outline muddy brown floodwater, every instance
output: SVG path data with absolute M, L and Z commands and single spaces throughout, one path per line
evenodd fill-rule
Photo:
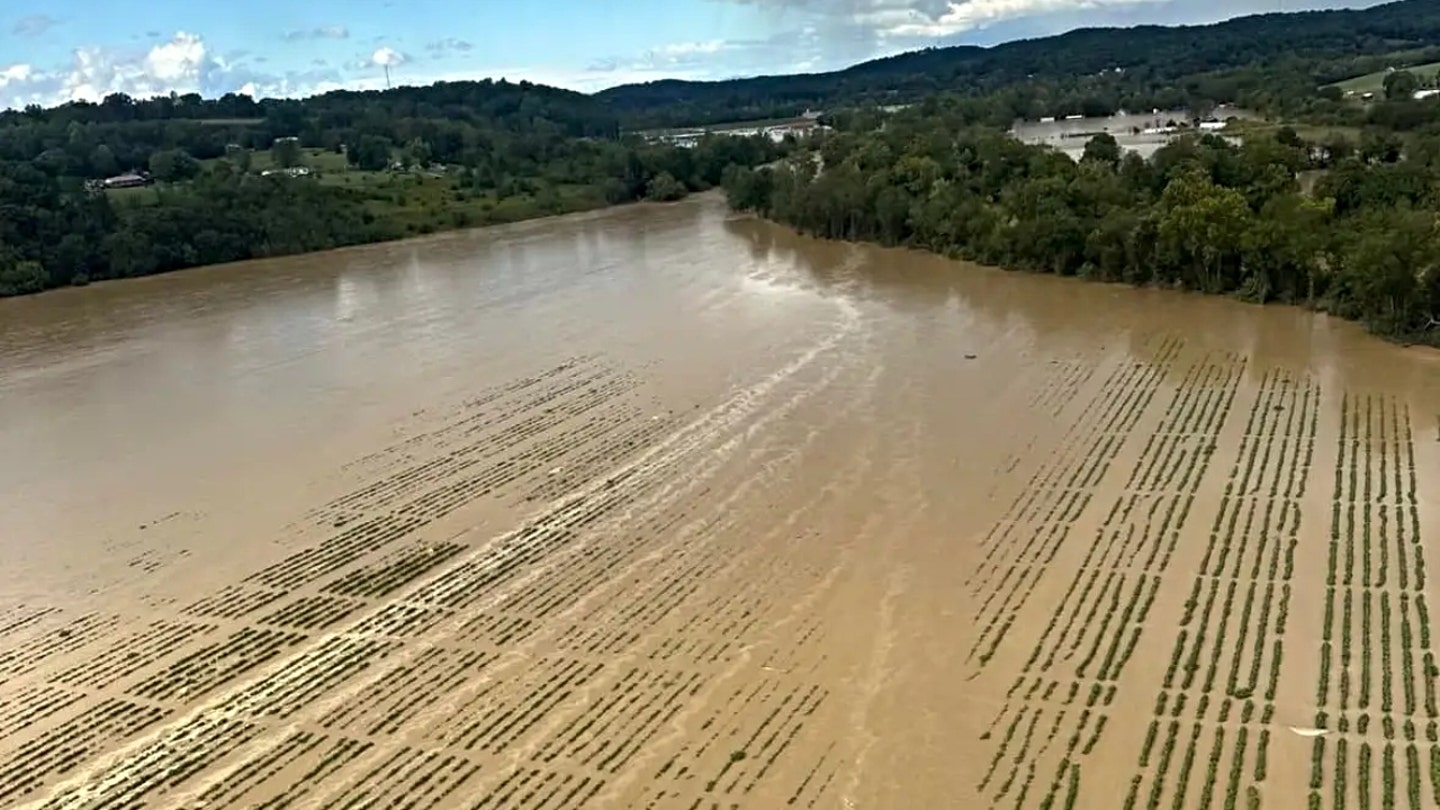
M 49 808 L 1159 808 L 1434 807 L 1440 796 L 1437 693 L 1440 597 L 1440 359 L 1378 342 L 1350 324 L 1291 309 L 992 271 L 899 251 L 814 241 L 728 213 L 715 197 L 186 273 L 0 302 L 0 807 Z

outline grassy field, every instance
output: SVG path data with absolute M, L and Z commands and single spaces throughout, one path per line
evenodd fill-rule
M 120 207 L 152 205 L 158 202 L 160 191 L 156 185 L 142 187 L 109 189 L 104 192 L 112 204 Z
M 1388 71 L 1383 70 L 1345 80 L 1333 85 L 1348 93 L 1380 92 L 1383 88 L 1383 81 Z M 1440 71 L 1440 61 L 1402 68 L 1414 74 L 1423 81 L 1434 78 Z
M 409 235 L 448 229 L 511 222 L 547 215 L 594 209 L 604 205 L 605 201 L 596 188 L 584 186 L 563 186 L 546 195 L 497 198 L 493 193 L 460 188 L 453 178 L 422 173 L 401 173 L 352 171 L 344 174 L 323 176 L 320 182 L 352 189 L 361 199 L 367 212 L 378 221 L 391 223 L 398 232 Z
M 1359 141 L 1361 131 L 1359 127 L 1317 125 L 1289 122 L 1280 122 L 1256 120 L 1237 120 L 1230 123 L 1224 131 L 1226 135 L 1233 135 L 1241 137 L 1258 137 L 1273 136 L 1281 127 L 1290 126 L 1300 137 L 1310 141 L 1325 141 L 1335 137 L 1342 137 L 1354 141 Z
M 323 149 L 303 149 L 302 164 L 317 173 L 343 172 L 348 169 L 347 157 L 343 154 Z M 254 150 L 251 154 L 251 170 L 258 172 L 276 168 L 270 150 Z

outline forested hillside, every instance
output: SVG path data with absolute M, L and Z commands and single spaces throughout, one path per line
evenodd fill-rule
M 542 86 L 483 81 L 376 92 L 338 92 L 303 100 L 254 100 L 233 94 L 209 101 L 194 95 L 141 100 L 116 95 L 98 104 L 81 103 L 0 113 L 0 295 L 22 294 L 56 286 L 388 239 L 450 227 L 502 222 L 641 199 L 671 199 L 715 185 L 728 165 L 753 165 L 773 159 L 780 148 L 764 139 L 713 138 L 688 151 L 621 138 L 618 117 L 589 96 Z M 94 180 L 148 170 L 153 186 L 97 191 Z
M 837 72 L 710 82 L 663 81 L 618 87 L 596 96 L 635 125 L 653 126 L 777 117 L 811 108 L 911 102 L 943 90 L 977 97 L 1001 94 L 1006 116 L 1030 117 L 1171 107 L 1197 102 L 1235 102 L 1256 108 L 1296 113 L 1327 105 L 1315 92 L 1322 84 L 1388 67 L 1400 51 L 1415 63 L 1440 58 L 1440 0 L 1404 0 L 1362 10 L 1336 10 L 1250 16 L 1206 26 L 1083 29 L 1056 36 L 1007 43 L 988 48 L 966 46 L 924 50 L 868 62 Z

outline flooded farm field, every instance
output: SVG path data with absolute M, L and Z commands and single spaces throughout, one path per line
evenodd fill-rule
M 645 206 L 325 254 L 181 273 L 0 303 L 0 808 L 1034 808 L 1433 807 L 1440 798 L 1440 627 L 1434 628 L 1440 533 L 1440 354 L 1382 344 L 1349 324 L 1296 310 L 969 267 L 913 253 L 814 241 L 728 212 L 711 196 L 663 207 Z
M 1105 117 L 1083 117 L 1049 118 L 1038 121 L 1017 121 L 1010 130 L 1012 137 L 1026 144 L 1048 146 L 1078 161 L 1083 155 L 1085 146 L 1090 138 L 1101 133 L 1112 135 L 1123 152 L 1132 152 L 1147 159 L 1181 133 L 1198 131 L 1191 127 L 1191 114 L 1184 110 L 1157 110 L 1149 113 L 1120 113 Z M 1220 126 L 1231 120 L 1252 120 L 1260 117 L 1256 113 L 1240 108 L 1221 105 L 1209 115 L 1213 126 Z M 1236 145 L 1240 143 L 1238 136 L 1221 134 L 1224 139 Z

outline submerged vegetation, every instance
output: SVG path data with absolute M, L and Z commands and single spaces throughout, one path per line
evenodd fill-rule
M 976 121 L 970 99 L 936 98 L 883 119 L 856 116 L 812 155 L 760 170 L 736 169 L 726 174 L 725 185 L 731 204 L 822 237 L 907 246 L 1010 268 L 1234 294 L 1249 300 L 1298 302 L 1362 321 L 1381 335 L 1435 341 L 1440 335 L 1440 231 L 1435 224 L 1440 202 L 1440 138 L 1416 138 L 1405 144 L 1388 133 L 1369 133 L 1360 141 L 1307 142 L 1289 127 L 1259 132 L 1238 145 L 1212 134 L 1186 136 L 1161 148 L 1148 160 L 1122 150 L 1110 135 L 1093 136 L 1079 162 L 1044 146 L 1026 145 Z M 1324 170 L 1313 191 L 1301 192 L 1300 171 Z

